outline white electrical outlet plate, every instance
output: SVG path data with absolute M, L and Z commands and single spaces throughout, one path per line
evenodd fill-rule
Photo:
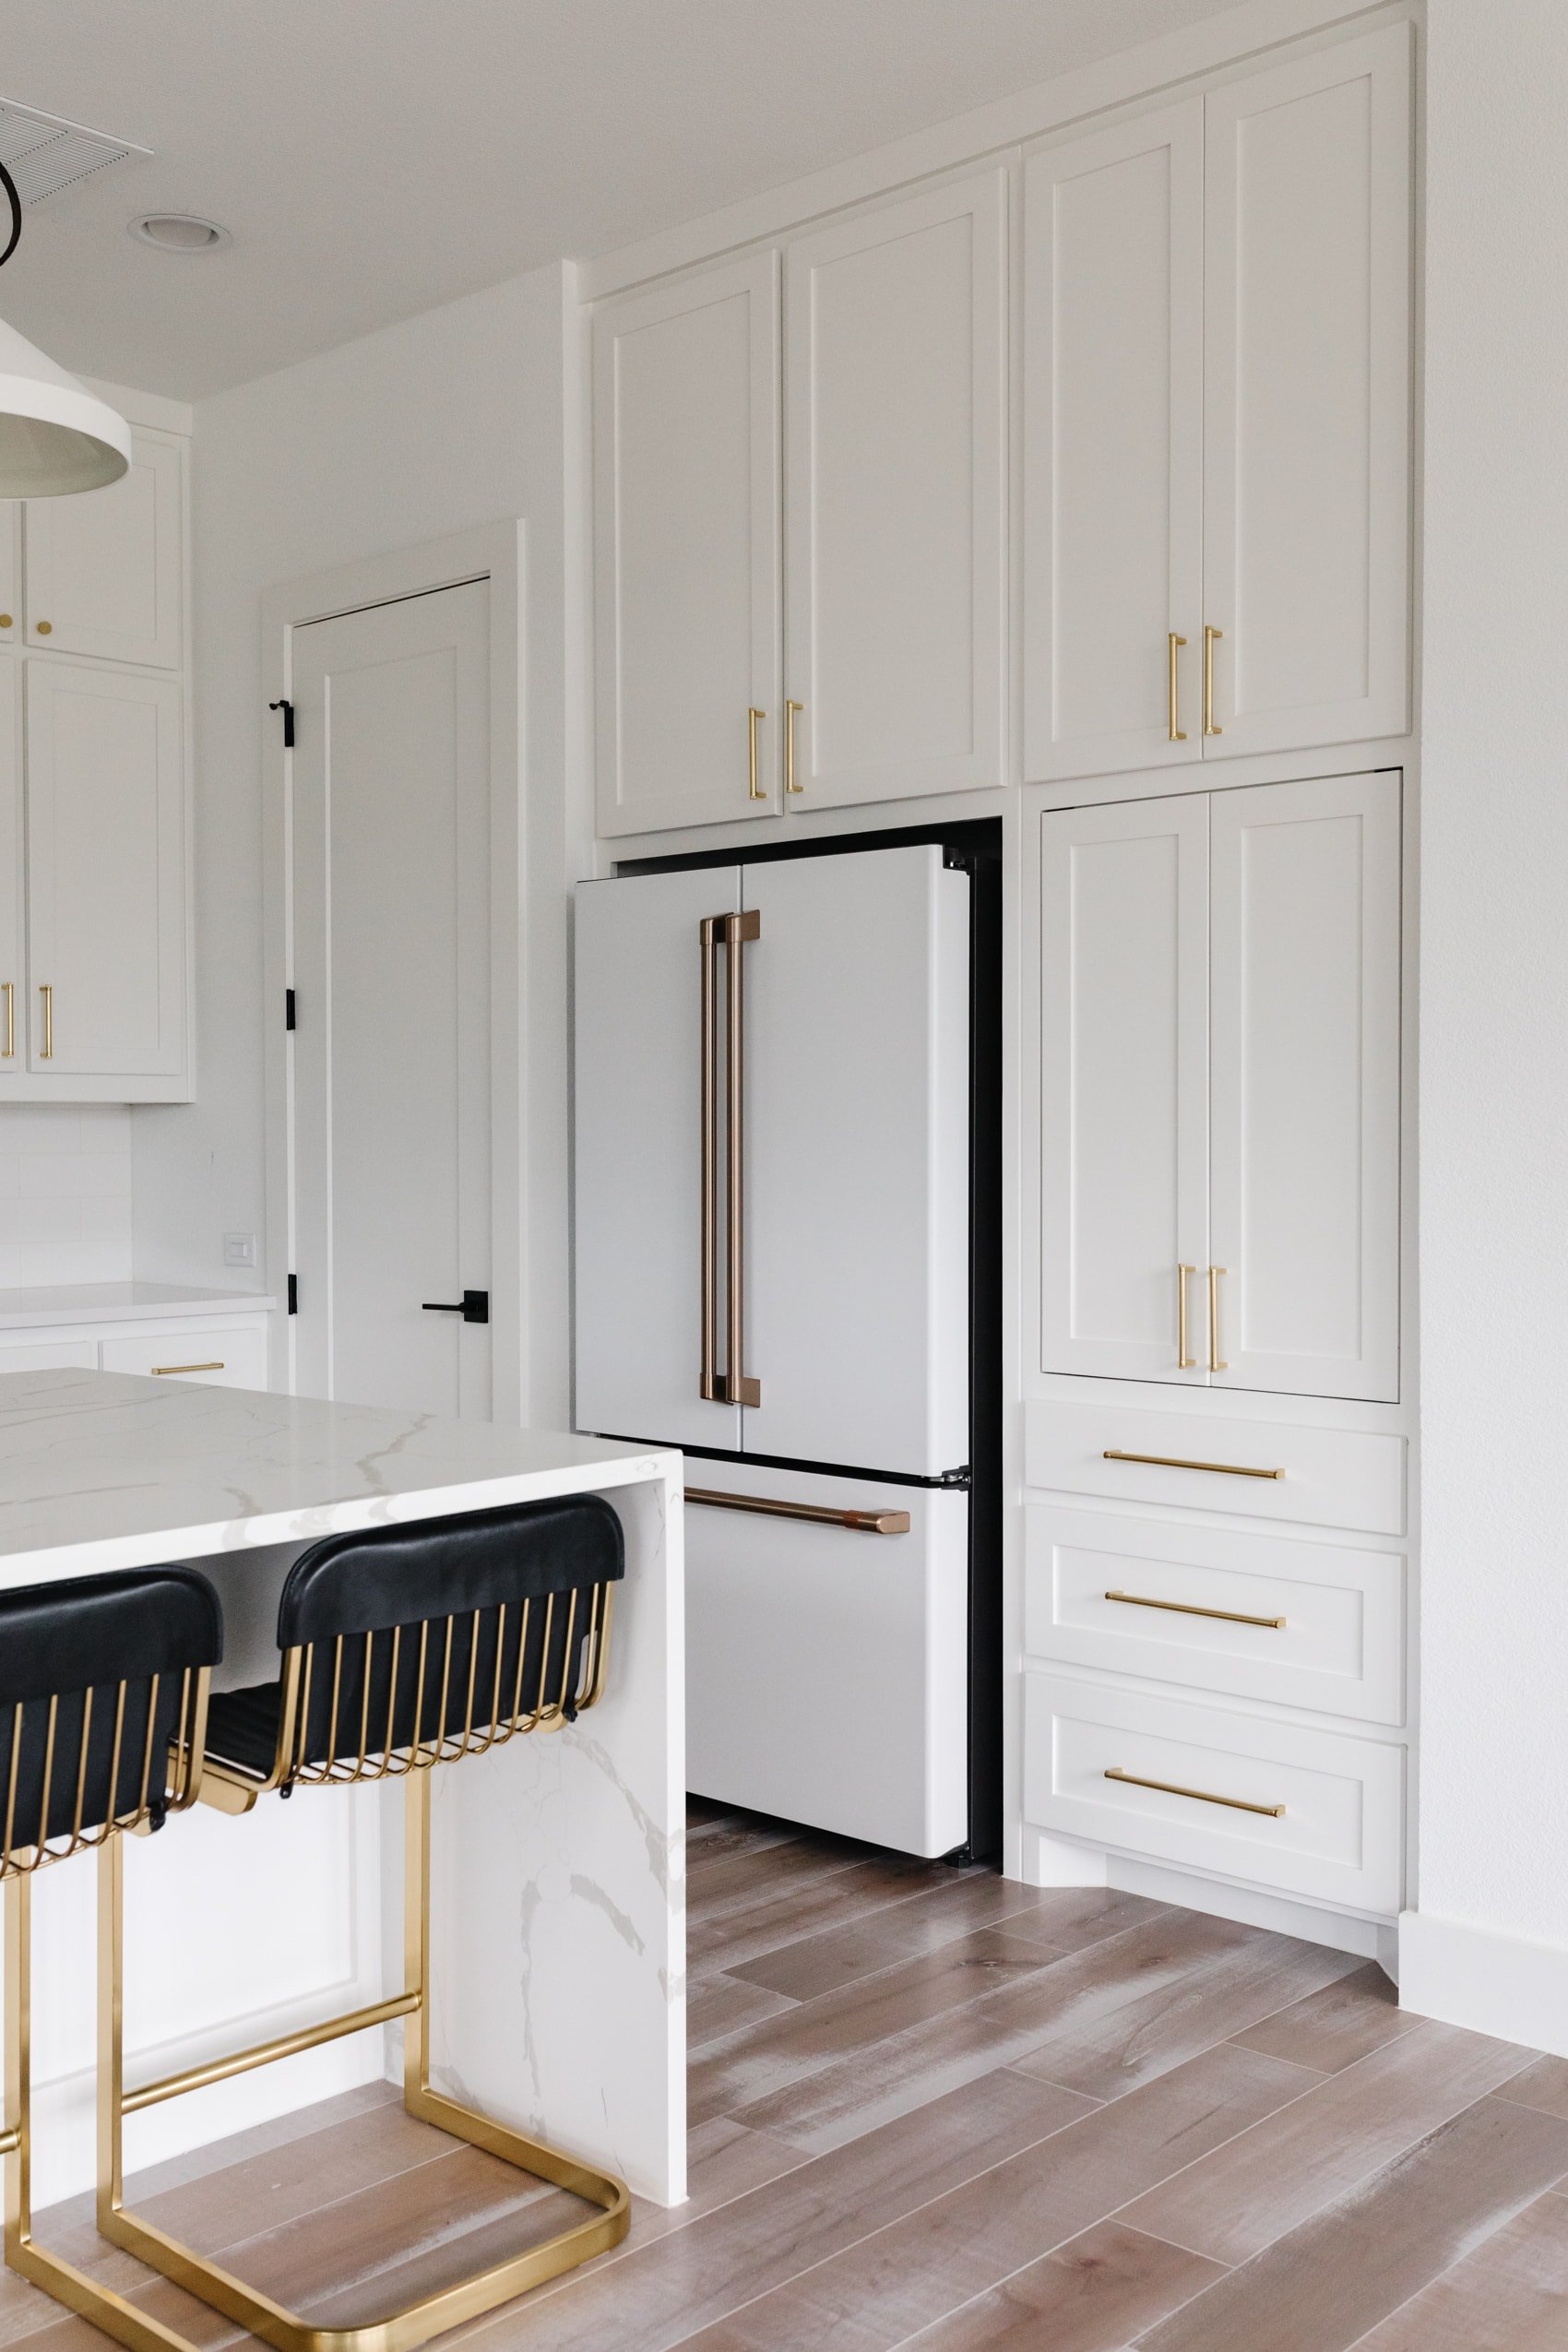
M 226 1266 L 254 1268 L 256 1264 L 256 1236 L 250 1232 L 230 1232 L 223 1235 L 223 1261 Z

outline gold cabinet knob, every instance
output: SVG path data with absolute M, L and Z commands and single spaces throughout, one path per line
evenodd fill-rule
M 52 624 L 45 620 L 39 620 L 35 625 L 38 636 L 47 636 L 52 634 Z
M 14 624 L 14 616 L 8 612 L 0 612 L 0 629 L 10 629 Z

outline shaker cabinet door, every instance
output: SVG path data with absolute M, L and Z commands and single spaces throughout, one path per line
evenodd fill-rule
M 30 500 L 26 506 L 27 642 L 39 648 L 169 669 L 181 665 L 183 646 L 183 447 L 175 438 L 137 429 L 130 470 L 109 487 L 84 495 Z
M 1227 85 L 1206 97 L 1205 621 L 1223 633 L 1215 648 L 1215 753 L 1253 753 L 1404 733 L 1408 724 L 1411 240 L 1409 26 L 1402 23 Z
M 1196 760 L 1203 747 L 1198 696 L 1202 629 L 1203 105 L 1197 99 L 1030 155 L 1025 166 L 1023 447 L 1025 777 L 1045 778 Z
M 778 306 L 777 255 L 766 253 L 600 307 L 593 327 L 596 753 L 599 833 L 607 836 L 778 813 L 781 724 L 778 694 Z
M 13 1083 L 26 1068 L 25 1024 L 27 1014 L 25 955 L 22 767 L 20 731 L 20 664 L 14 656 L 0 653 L 0 1100 L 17 1090 Z
M 1400 845 L 1399 778 L 1383 773 L 1216 793 L 1212 802 L 1212 1251 L 1218 1318 L 1215 1385 L 1391 1401 L 1398 1399 Z
M 1193 795 L 1047 814 L 1041 818 L 1040 1180 L 1040 1370 L 1202 1384 L 1206 1381 L 1201 1272 L 1207 1263 L 1207 796 Z
M 793 707 L 786 752 L 786 806 L 808 809 L 1002 784 L 1005 635 L 1004 624 L 1005 173 L 999 169 L 857 214 L 790 243 L 785 255 L 786 692 Z

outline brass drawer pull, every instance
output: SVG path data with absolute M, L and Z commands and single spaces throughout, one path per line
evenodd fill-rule
M 222 1360 L 208 1361 L 150 1367 L 152 1376 L 172 1376 L 200 1372 L 220 1371 L 227 1368 Z
M 759 723 L 766 719 L 766 711 L 752 706 L 748 712 L 749 754 L 749 796 L 753 801 L 765 800 L 767 796 L 766 789 L 759 787 L 758 773 L 758 745 L 757 731 Z
M 806 788 L 796 781 L 796 746 L 795 729 L 796 716 L 805 708 L 802 703 L 793 700 L 786 700 L 785 747 L 786 794 L 802 793 Z
M 1179 650 L 1186 647 L 1187 639 L 1171 630 L 1168 636 L 1168 740 L 1172 742 L 1185 742 L 1188 738 L 1179 726 Z
M 40 984 L 42 1018 L 42 1041 L 40 1058 L 47 1060 L 53 1057 L 53 984 Z
M 1283 1804 L 1266 1805 L 1133 1775 L 1119 1768 L 1107 1768 L 1102 1776 L 1108 1780 L 1150 1789 L 1272 1818 L 1282 1818 L 1287 1809 Z
M 1215 721 L 1214 645 L 1223 639 L 1223 632 L 1216 627 L 1206 625 L 1204 633 L 1203 686 L 1204 714 L 1203 732 L 1206 737 L 1219 736 L 1224 731 Z
M 1131 1594 L 1118 1590 L 1107 1590 L 1103 1597 L 1109 1601 L 1273 1630 L 1285 1630 L 1287 1623 L 1286 1618 L 1256 1615 Z
M 1219 1356 L 1219 1280 L 1228 1271 L 1226 1267 L 1211 1265 L 1208 1269 L 1209 1335 L 1209 1368 L 1212 1372 L 1230 1369 L 1229 1363 Z
M 910 1532 L 910 1513 L 894 1508 L 869 1510 L 842 1509 L 690 1487 L 683 1490 L 686 1503 L 842 1527 L 858 1532 L 893 1536 Z
M 1106 1448 L 1101 1455 L 1104 1460 L 1139 1464 L 1272 1480 L 1281 1480 L 1287 1476 L 1284 1467 L 1268 1468 L 1178 1457 L 1158 1456 L 1150 1454 Z
M 1197 1271 L 1194 1265 L 1180 1264 L 1178 1267 L 1178 1370 L 1197 1369 L 1197 1360 L 1189 1354 L 1189 1313 L 1187 1278 Z

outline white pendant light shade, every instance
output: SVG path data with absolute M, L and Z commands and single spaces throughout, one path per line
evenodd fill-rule
M 0 321 L 0 499 L 30 498 L 87 491 L 113 483 L 129 469 L 131 434 L 125 420 L 10 327 Z

